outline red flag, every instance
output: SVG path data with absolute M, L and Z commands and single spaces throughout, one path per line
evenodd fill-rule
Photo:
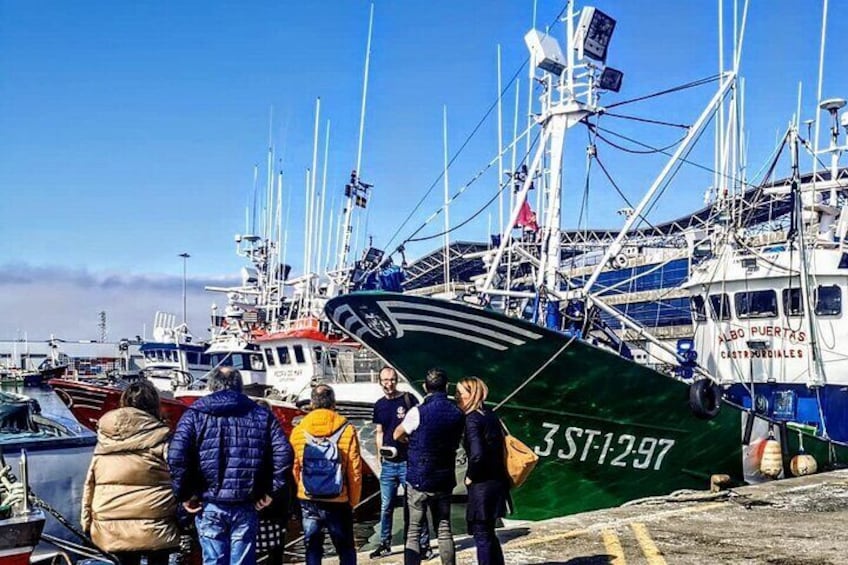
M 532 211 L 530 205 L 525 198 L 516 221 L 516 227 L 523 227 L 530 231 L 537 231 L 539 228 L 536 217 L 536 213 Z

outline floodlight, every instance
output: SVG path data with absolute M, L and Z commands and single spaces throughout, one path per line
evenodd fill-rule
M 623 73 L 616 69 L 608 67 L 603 70 L 603 71 L 600 77 L 598 85 L 600 89 L 615 92 L 619 92 L 620 90 L 623 78 Z
M 845 130 L 847 135 L 848 133 L 848 113 L 843 113 L 840 117 L 840 123 Z
M 602 62 L 606 60 L 608 46 L 617 21 L 594 7 L 585 7 L 582 11 L 575 37 L 575 41 L 581 57 L 586 56 Z
M 240 272 L 243 286 L 255 284 L 259 281 L 259 273 L 257 269 L 246 267 L 242 267 Z
M 566 65 L 565 58 L 559 44 L 555 38 L 549 35 L 540 32 L 534 29 L 528 32 L 525 36 L 525 42 L 531 54 L 533 63 L 537 68 L 558 76 L 565 70 Z
M 364 262 L 370 264 L 375 265 L 381 261 L 383 257 L 384 253 L 382 250 L 372 247 L 370 247 L 366 252 L 364 258 Z

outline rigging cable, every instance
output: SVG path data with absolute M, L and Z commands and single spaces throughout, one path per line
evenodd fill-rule
M 448 162 L 447 169 L 452 165 L 479 130 L 497 106 L 498 102 L 511 87 L 516 80 L 523 69 L 530 61 L 529 55 L 516 70 L 510 79 L 504 87 L 497 98 L 490 106 L 466 138 L 459 148 L 453 155 Z M 429 195 L 443 178 L 445 171 L 443 169 L 436 178 L 412 210 L 403 221 L 385 245 L 386 248 L 390 247 L 394 240 L 421 206 Z M 546 29 L 548 29 L 556 23 L 565 13 L 569 5 L 568 2 L 551 21 L 548 25 Z
M 720 74 L 710 76 L 681 85 L 646 95 L 614 103 L 607 106 L 606 108 L 609 109 L 620 106 L 630 104 L 649 99 L 704 85 L 719 80 L 722 75 Z
M 388 241 L 385 247 L 389 248 L 400 232 L 419 209 L 427 198 L 444 176 L 445 171 L 443 169 L 422 196 Z M 497 106 L 497 99 L 488 109 L 469 134 L 459 148 L 453 155 L 448 162 L 447 169 L 452 165 L 479 130 L 492 112 Z M 501 97 L 508 90 L 515 81 L 529 60 L 529 57 L 515 72 L 510 80 L 501 93 Z
M 576 340 L 576 333 L 552 356 L 546 361 L 532 374 L 526 379 L 491 410 L 495 411 L 500 408 L 510 400 L 532 381 L 560 355 Z
M 591 127 L 587 117 L 584 123 L 586 123 L 587 127 L 588 146 L 587 153 L 587 164 L 581 204 L 577 223 L 578 233 L 580 232 L 580 228 L 583 224 L 584 214 L 585 212 L 586 220 L 585 229 L 583 235 L 584 241 L 588 241 L 588 234 L 589 230 L 588 223 L 588 215 L 590 185 L 592 162 L 597 158 L 597 147 L 594 140 L 596 133 Z
M 446 235 L 466 225 L 478 216 L 495 201 L 506 188 L 512 184 L 512 178 L 502 184 L 491 199 L 484 204 L 478 211 L 461 223 L 439 233 L 428 236 L 424 236 L 417 238 L 413 237 L 420 231 L 444 210 L 444 205 L 426 219 L 424 223 L 407 238 L 394 250 L 396 251 L 407 243 L 425 241 Z M 450 204 L 463 193 L 487 171 L 497 162 L 497 156 L 492 160 L 468 182 L 463 186 L 448 200 L 448 204 Z M 537 134 L 530 146 L 531 151 L 539 139 L 541 134 Z M 526 153 L 522 159 L 521 166 L 525 163 L 530 153 Z M 508 147 L 500 154 L 506 153 L 515 143 L 515 142 Z
M 609 145 L 621 151 L 628 153 L 639 155 L 646 155 L 660 153 L 667 154 L 668 150 L 678 145 L 685 139 L 686 135 L 664 147 L 658 148 L 652 148 L 645 150 L 638 150 L 625 147 L 610 140 L 598 133 L 597 137 Z M 609 130 L 603 130 L 613 135 L 624 137 Z
M 678 128 L 687 130 L 692 126 L 687 124 L 680 124 L 658 120 L 627 115 L 609 112 L 603 112 L 603 115 L 629 120 L 652 124 Z
M 636 208 L 633 205 L 614 180 L 596 152 L 595 158 L 600 168 L 612 186 L 625 203 L 632 209 Z M 640 214 L 639 218 L 652 229 L 657 232 L 659 232 L 658 228 L 649 221 L 644 214 Z

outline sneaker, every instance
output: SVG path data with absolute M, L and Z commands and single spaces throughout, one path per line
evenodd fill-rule
M 422 561 L 427 561 L 434 558 L 435 557 L 435 553 L 432 547 L 428 547 L 422 550 L 421 557 Z
M 382 557 L 391 554 L 391 549 L 388 543 L 381 543 L 376 549 L 369 554 L 369 559 L 374 559 Z

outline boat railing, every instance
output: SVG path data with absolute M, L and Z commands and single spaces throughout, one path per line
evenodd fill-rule
M 446 289 L 445 285 L 442 283 L 427 286 L 406 291 L 405 294 L 419 296 L 431 296 L 437 294 L 445 293 Z M 447 292 L 450 293 L 459 294 L 467 292 L 475 286 L 473 283 L 465 282 L 451 282 L 447 287 Z
M 320 330 L 320 322 L 316 317 L 310 317 L 293 320 L 291 324 L 291 329 L 299 329 Z
M 329 379 L 341 383 L 379 383 L 379 372 L 384 362 L 371 352 L 364 350 L 348 350 L 338 351 L 332 361 L 327 357 L 322 358 L 321 376 L 325 379 Z

